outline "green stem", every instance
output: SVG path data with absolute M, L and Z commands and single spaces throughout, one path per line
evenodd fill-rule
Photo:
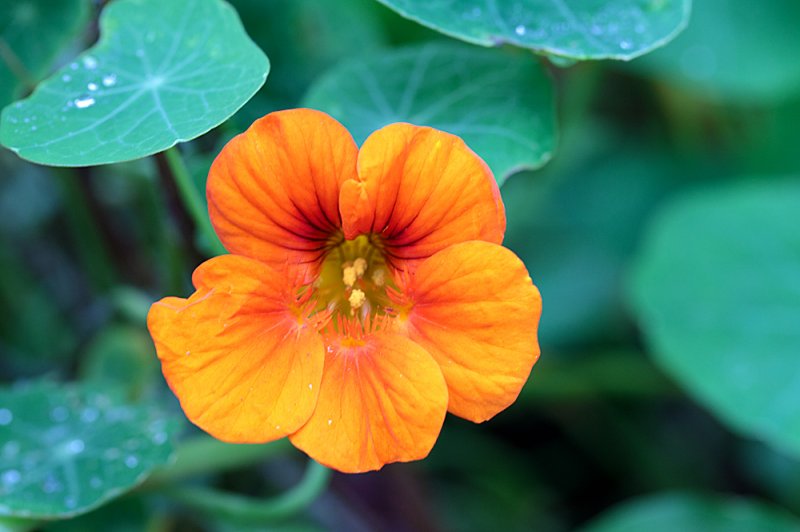
M 164 152 L 166 160 L 176 184 L 180 197 L 202 238 L 202 244 L 205 251 L 212 255 L 227 254 L 226 250 L 219 240 L 210 222 L 205 203 L 200 193 L 194 183 L 182 157 L 177 147 L 172 147 Z
M 231 444 L 219 441 L 209 436 L 202 435 L 194 437 L 183 443 L 177 449 L 175 462 L 167 468 L 156 472 L 143 484 L 142 489 L 148 489 L 192 476 L 231 469 L 251 464 L 282 453 L 291 447 L 286 439 L 280 440 L 267 444 Z
M 16 54 L 2 37 L 0 37 L 0 58 L 7 66 L 21 84 L 24 85 L 28 92 L 32 92 L 36 86 L 36 81 Z
M 115 282 L 116 274 L 110 254 L 98 228 L 99 225 L 93 217 L 91 206 L 87 200 L 85 191 L 80 182 L 81 176 L 74 171 L 67 169 L 58 172 L 66 206 L 65 213 L 69 229 L 81 261 L 96 287 L 102 291 L 109 290 Z
M 111 290 L 110 298 L 113 306 L 120 315 L 129 321 L 137 325 L 142 326 L 146 325 L 147 315 L 152 304 L 153 300 L 144 293 L 136 288 L 129 286 L 117 286 Z
M 315 500 L 327 486 L 330 478 L 330 470 L 310 459 L 303 477 L 299 483 L 287 491 L 271 499 L 262 499 L 227 493 L 212 489 L 196 487 L 174 487 L 161 491 L 168 497 L 187 506 L 216 515 L 220 515 L 255 521 L 274 520 L 282 519 L 298 513 Z

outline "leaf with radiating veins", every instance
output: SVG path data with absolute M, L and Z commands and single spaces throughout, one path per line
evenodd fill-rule
M 657 218 L 631 274 L 631 303 L 656 361 L 690 393 L 732 428 L 800 457 L 800 245 L 800 178 L 780 178 L 749 181 L 698 193 L 676 201 Z
M 24 158 L 42 164 L 61 166 L 88 166 L 136 159 L 167 149 L 178 142 L 191 140 L 223 122 L 237 111 L 263 84 L 269 69 L 268 59 L 246 34 L 235 11 L 222 0 L 117 0 L 106 7 L 100 19 L 101 36 L 98 44 L 40 84 L 31 96 L 6 108 L 0 123 L 0 142 Z
M 359 144 L 372 132 L 395 121 L 434 127 L 459 136 L 488 164 L 500 185 L 514 172 L 541 167 L 552 157 L 556 136 L 555 107 L 552 81 L 538 60 L 529 54 L 511 50 L 488 50 L 456 44 L 433 43 L 425 45 L 380 52 L 366 57 L 353 59 L 335 67 L 312 86 L 304 101 L 304 105 L 325 111 L 344 123 Z
M 581 60 L 594 59 L 611 59 L 628 60 L 646 53 L 669 42 L 686 26 L 689 16 L 692 0 L 517 0 L 513 2 L 500 0 L 377 0 L 408 18 L 448 35 L 475 44 L 486 46 L 509 44 L 530 49 L 536 52 Z
M 124 403 L 116 390 L 87 385 L 58 385 L 47 381 L 0 390 L 0 516 L 32 518 L 63 518 L 85 512 L 141 483 L 154 468 L 167 464 L 172 457 L 173 449 L 171 442 L 177 423 L 166 418 L 160 408 L 150 405 Z

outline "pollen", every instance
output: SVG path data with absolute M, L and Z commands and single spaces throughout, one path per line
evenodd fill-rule
M 383 268 L 379 268 L 374 270 L 371 276 L 371 280 L 376 286 L 380 287 L 384 286 L 386 279 L 386 272 Z
M 342 264 L 342 280 L 346 287 L 351 288 L 354 286 L 357 281 L 363 277 L 368 267 L 368 261 L 362 257 L 358 257 L 353 261 Z
M 351 293 L 348 299 L 352 309 L 357 309 L 364 305 L 366 301 L 366 295 L 363 291 L 358 289 L 354 289 Z
M 358 256 L 353 263 L 353 267 L 358 278 L 364 277 L 363 276 L 366 271 L 368 263 L 364 258 Z
M 356 282 L 358 278 L 355 267 L 348 263 L 343 266 L 342 280 L 346 287 L 352 288 Z

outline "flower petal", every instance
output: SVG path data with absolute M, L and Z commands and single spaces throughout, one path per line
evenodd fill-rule
M 215 229 L 228 251 L 274 264 L 317 262 L 332 237 L 338 234 L 341 226 L 338 201 L 341 183 L 356 176 L 357 146 L 345 128 L 327 114 L 307 109 L 296 109 L 271 113 L 253 123 L 249 129 L 229 142 L 215 160 L 209 173 L 207 188 L 210 216 Z
M 239 256 L 225 255 L 207 261 L 196 269 L 193 278 L 197 291 L 188 299 L 169 297 L 155 303 L 148 314 L 148 327 L 154 340 L 165 378 L 191 421 L 218 439 L 238 443 L 271 441 L 292 433 L 307 421 L 316 403 L 324 362 L 324 348 L 318 332 L 298 319 L 292 308 L 291 280 L 280 272 L 254 260 Z
M 289 437 L 292 443 L 320 463 L 344 472 L 361 472 L 379 469 L 386 463 L 421 459 L 426 456 L 436 441 L 445 417 L 447 405 L 447 389 L 438 365 L 420 346 L 401 336 L 384 332 L 377 332 L 364 338 L 362 347 L 353 347 L 332 343 L 326 356 L 324 374 L 317 406 L 309 421 L 297 432 Z
M 449 391 L 449 412 L 475 422 L 485 421 L 510 405 L 517 397 L 539 355 L 537 330 L 541 309 L 541 298 L 524 265 L 510 250 L 488 242 L 472 241 L 451 246 L 421 263 L 413 275 L 400 279 L 400 287 L 411 309 L 402 313 L 409 337 L 427 350 L 441 366 Z
M 469 240 L 483 240 L 501 244 L 505 228 L 505 213 L 498 187 L 487 165 L 456 136 L 430 128 L 401 123 L 387 126 L 375 132 L 364 143 L 358 155 L 358 178 L 343 183 L 340 200 L 345 237 L 351 239 L 361 234 L 379 234 L 388 255 L 396 260 L 424 259 L 452 244 Z

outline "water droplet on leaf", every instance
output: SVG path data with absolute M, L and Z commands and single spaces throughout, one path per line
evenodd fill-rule
M 76 98 L 73 102 L 76 107 L 80 109 L 88 108 L 95 104 L 95 100 L 93 97 L 86 95 L 88 96 L 83 96 Z

